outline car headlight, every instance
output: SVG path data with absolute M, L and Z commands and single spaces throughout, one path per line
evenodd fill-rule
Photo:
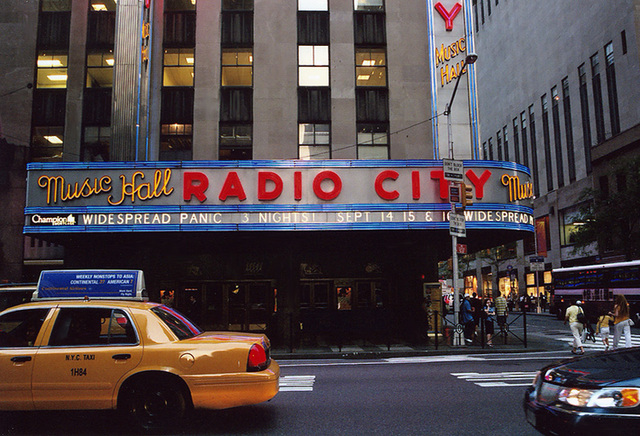
M 580 407 L 620 408 L 636 407 L 640 403 L 640 389 L 636 388 L 608 388 L 596 390 L 572 388 L 562 388 L 558 395 L 558 400 L 573 406 Z

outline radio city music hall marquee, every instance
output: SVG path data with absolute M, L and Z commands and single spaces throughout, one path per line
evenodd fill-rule
M 451 209 L 447 198 L 449 182 L 444 179 L 441 160 L 414 161 L 286 161 L 208 162 L 161 162 L 115 163 L 107 168 L 103 164 L 69 163 L 59 167 L 54 164 L 28 164 L 27 205 L 25 209 L 25 233 L 144 231 L 314 230 L 448 229 L 448 215 Z M 532 185 L 528 169 L 513 162 L 464 161 L 464 181 L 473 188 L 474 204 L 466 209 L 467 229 L 495 228 L 532 231 L 534 222 L 531 209 Z

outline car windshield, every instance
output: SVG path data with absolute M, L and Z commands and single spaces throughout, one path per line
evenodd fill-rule
M 199 335 L 202 331 L 202 330 L 180 313 L 166 306 L 160 305 L 150 310 L 162 319 L 162 320 L 180 340 L 187 339 Z

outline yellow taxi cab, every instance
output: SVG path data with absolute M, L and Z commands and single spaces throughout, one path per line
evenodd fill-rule
M 12 307 L 0 313 L 0 411 L 15 410 L 118 409 L 136 424 L 146 429 L 161 428 L 174 425 L 184 419 L 192 409 L 219 409 L 264 402 L 275 396 L 279 388 L 279 365 L 270 358 L 270 343 L 265 335 L 228 332 L 204 332 L 182 315 L 170 307 L 147 301 L 142 270 L 63 270 L 42 272 L 32 302 Z

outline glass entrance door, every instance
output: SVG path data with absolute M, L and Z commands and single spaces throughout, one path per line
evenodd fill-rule
M 229 330 L 233 330 L 259 332 L 265 332 L 270 318 L 274 311 L 275 291 L 270 282 L 253 281 L 249 282 L 241 282 L 229 283 L 225 285 L 225 292 L 228 297 L 229 324 L 228 325 Z

